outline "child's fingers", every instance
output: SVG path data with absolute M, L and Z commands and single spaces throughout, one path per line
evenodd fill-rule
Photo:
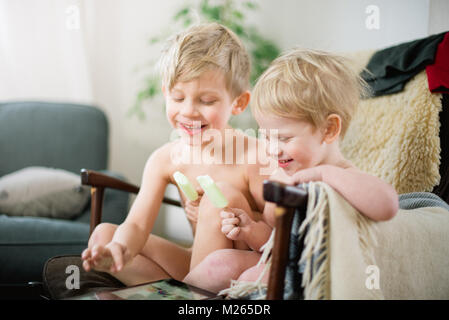
M 223 227 L 225 225 L 230 225 L 235 226 L 239 225 L 240 220 L 238 219 L 240 218 L 227 218 L 229 219 L 224 219 L 223 218 L 222 223 Z
M 223 211 L 225 210 L 221 211 L 220 212 L 220 217 L 224 219 L 229 218 L 233 218 L 235 217 L 234 213 L 229 211 Z
M 192 221 L 196 222 L 198 218 L 198 213 L 195 209 L 188 207 L 185 208 L 187 218 Z
M 187 214 L 194 214 L 196 211 L 194 207 L 186 206 L 185 210 Z
M 237 240 L 238 236 L 240 232 L 240 228 L 238 227 L 236 227 L 232 229 L 227 235 L 228 238 L 232 240 Z
M 197 214 L 195 213 L 193 213 L 187 212 L 186 215 L 188 219 L 194 222 L 197 222 L 198 218 Z
M 237 220 L 238 218 L 238 223 L 236 223 L 234 224 L 241 226 L 239 227 L 244 227 L 248 225 L 253 221 L 245 210 L 238 208 L 229 208 L 229 210 L 232 210 L 233 215 Z
M 104 253 L 105 249 L 104 247 L 99 245 L 95 245 L 92 249 L 92 254 L 91 252 L 92 259 L 96 260 L 97 259 L 101 257 Z
M 276 181 L 287 184 L 293 184 L 293 181 L 291 177 L 281 168 L 277 168 L 272 174 L 269 179 L 269 180 Z
M 192 207 L 198 207 L 200 200 L 200 198 L 198 198 L 198 199 L 194 201 L 188 200 L 185 201 L 185 208 Z
M 91 258 L 91 252 L 90 248 L 87 248 L 82 252 L 81 257 L 83 260 L 87 260 L 87 259 Z
M 247 212 L 245 210 L 238 208 L 231 208 L 232 212 L 233 212 L 234 216 L 238 217 L 243 215 L 247 215 Z
M 224 233 L 227 237 L 229 234 L 235 227 L 234 225 L 233 225 L 224 225 L 224 227 L 223 225 L 221 229 L 222 233 Z
M 93 262 L 92 267 L 93 268 L 99 271 L 108 272 L 106 271 L 111 271 L 111 266 L 113 266 L 113 260 L 111 256 L 104 256 L 104 257 Z
M 89 272 L 91 270 L 91 266 L 88 260 L 84 260 L 82 264 L 83 267 L 86 272 Z
M 102 246 L 97 245 L 92 248 L 92 256 L 88 261 L 91 267 L 97 270 L 102 271 L 106 271 L 109 269 L 112 262 L 111 254 L 110 250 Z
M 109 247 L 112 257 L 112 258 L 114 262 L 112 267 L 111 265 L 111 270 L 112 272 L 119 271 L 123 268 L 123 263 L 124 265 L 123 258 L 123 251 L 120 245 L 116 244 L 114 244 Z

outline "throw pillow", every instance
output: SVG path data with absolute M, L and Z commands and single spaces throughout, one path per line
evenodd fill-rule
M 11 173 L 0 178 L 0 213 L 13 216 L 33 216 L 63 219 L 72 219 L 81 214 L 87 203 L 90 195 L 89 188 L 81 185 L 80 177 L 74 173 L 59 169 L 40 167 L 28 167 L 12 173 Z

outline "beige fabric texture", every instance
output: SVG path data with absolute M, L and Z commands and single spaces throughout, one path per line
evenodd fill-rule
M 329 220 L 329 239 L 330 247 L 328 264 L 330 274 L 328 283 L 321 284 L 330 291 L 326 298 L 337 299 L 449 299 L 449 232 L 449 212 L 443 208 L 435 207 L 429 207 L 410 210 L 399 210 L 396 216 L 391 220 L 383 222 L 373 222 L 362 215 L 334 190 L 324 183 L 318 183 L 321 192 L 325 192 L 326 196 L 320 197 L 317 207 L 323 202 L 327 203 L 326 209 Z M 375 266 L 379 270 L 380 289 L 367 286 L 371 273 L 367 266 Z M 312 289 L 306 287 L 306 293 Z
M 323 183 L 319 183 L 320 191 L 327 195 L 319 199 L 319 203 L 323 201 L 327 203 L 326 213 L 329 217 L 329 241 L 330 245 L 329 260 L 329 299 L 449 299 L 449 232 L 449 212 L 443 208 L 435 207 L 429 207 L 410 210 L 399 210 L 396 216 L 391 220 L 383 222 L 375 222 L 368 219 L 355 210 L 348 202 L 329 186 Z M 379 272 L 380 288 L 376 289 L 367 285 L 372 274 L 368 266 L 375 266 Z
M 305 299 L 359 300 L 386 299 L 449 299 L 449 232 L 449 211 L 439 207 L 430 207 L 408 210 L 400 210 L 393 219 L 383 222 L 375 222 L 365 217 L 355 209 L 338 193 L 322 181 L 309 184 L 308 190 L 309 196 L 306 219 L 300 227 L 301 232 L 308 228 L 305 244 L 300 263 L 306 263 L 302 285 L 304 289 Z M 260 279 L 254 283 L 232 281 L 232 287 L 221 292 L 233 298 L 237 298 L 259 291 L 257 298 L 265 298 Z M 267 243 L 263 256 L 267 256 L 272 247 L 272 243 Z M 272 236 L 268 242 L 274 241 Z M 271 265 L 269 258 L 267 266 Z M 316 261 L 323 261 L 320 265 Z

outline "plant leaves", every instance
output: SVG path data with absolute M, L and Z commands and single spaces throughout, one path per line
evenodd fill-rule
M 186 8 L 183 8 L 177 12 L 173 18 L 176 22 L 177 21 L 181 18 L 187 16 L 190 10 L 190 8 L 188 7 L 184 7 Z
M 201 0 L 200 2 L 196 1 L 195 4 L 191 4 L 184 6 L 177 11 L 173 17 L 173 22 L 180 22 L 183 27 L 189 27 L 193 22 L 192 12 L 198 12 L 202 21 L 214 21 L 222 24 L 228 27 L 235 32 L 237 36 L 241 38 L 249 53 L 252 65 L 251 75 L 249 76 L 253 85 L 259 76 L 280 53 L 279 47 L 272 41 L 266 38 L 253 26 L 245 23 L 245 13 L 249 10 L 253 11 L 259 8 L 257 2 L 253 1 L 243 1 L 224 0 L 220 1 L 218 5 L 212 5 L 209 0 Z M 152 99 L 161 93 L 160 86 L 160 78 L 157 76 L 151 76 L 146 80 L 144 88 L 137 93 L 135 102 L 130 110 L 130 114 L 136 115 L 141 119 L 145 119 L 145 113 L 142 107 L 144 101 Z M 154 44 L 162 41 L 166 36 L 160 35 L 149 39 L 149 44 Z

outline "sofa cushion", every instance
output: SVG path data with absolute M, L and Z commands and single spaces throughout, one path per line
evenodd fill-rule
M 29 281 L 42 281 L 42 272 L 45 261 L 54 256 L 65 254 L 80 254 L 87 246 L 89 235 L 89 225 L 84 223 L 73 221 L 39 217 L 24 217 L 8 216 L 0 214 L 0 284 L 15 284 L 26 283 Z
M 12 216 L 31 216 L 48 217 L 62 219 L 71 219 L 80 215 L 88 202 L 90 197 L 89 188 L 81 186 L 79 175 L 64 170 L 41 167 L 29 167 L 4 176 L 0 180 L 0 212 Z

